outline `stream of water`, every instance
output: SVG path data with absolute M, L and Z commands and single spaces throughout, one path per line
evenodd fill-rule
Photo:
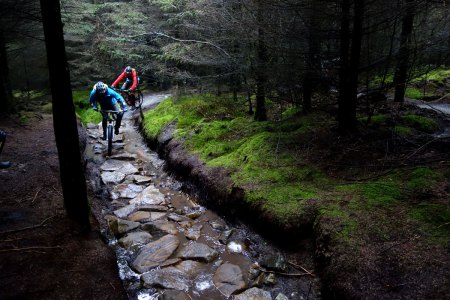
M 409 100 L 409 104 L 410 102 L 418 107 L 425 109 L 432 110 L 439 113 L 445 115 L 448 119 L 450 115 L 450 104 L 444 103 L 428 103 L 421 101 L 413 100 L 415 101 Z M 442 131 L 435 134 L 433 135 L 437 138 L 443 138 L 450 137 L 450 126 L 446 126 Z
M 178 181 L 165 170 L 165 162 L 154 152 L 148 148 L 134 123 L 133 119 L 139 112 L 135 111 L 125 114 L 120 135 L 116 137 L 112 157 L 106 157 L 106 143 L 100 140 L 100 126 L 92 126 L 88 129 L 89 141 L 85 155 L 101 172 L 103 187 L 108 195 L 102 204 L 102 218 L 108 219 L 108 224 L 118 224 L 119 230 L 128 226 L 123 232 L 113 234 L 111 225 L 103 230 L 116 254 L 119 272 L 130 299 L 274 299 L 278 300 L 293 299 L 320 299 L 320 279 L 314 275 L 313 245 L 310 240 L 305 240 L 288 251 L 279 248 L 248 228 L 242 223 L 231 223 L 214 212 L 199 205 L 196 199 L 183 191 L 183 183 Z M 147 109 L 169 96 L 165 93 L 145 96 L 143 110 Z M 131 239 L 132 234 L 139 234 L 139 238 Z

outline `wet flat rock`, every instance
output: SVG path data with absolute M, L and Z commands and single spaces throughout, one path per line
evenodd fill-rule
M 141 282 L 144 287 L 161 287 L 167 289 L 172 289 L 182 291 L 187 291 L 191 286 L 190 280 L 186 276 L 183 272 L 173 267 L 170 267 L 158 270 L 157 270 L 143 274 L 141 277 Z
M 158 212 L 151 212 L 140 210 L 138 211 L 137 211 L 128 216 L 128 219 L 134 221 L 142 222 L 149 221 L 155 221 L 159 219 L 161 219 L 166 216 L 166 213 Z
M 229 297 L 234 293 L 243 289 L 247 286 L 243 278 L 242 272 L 239 266 L 227 263 L 225 263 L 219 267 L 214 275 L 213 280 L 215 286 L 224 296 Z M 258 297 L 253 299 L 259 299 Z
M 106 172 L 110 172 L 119 171 L 123 174 L 130 175 L 138 172 L 138 169 L 131 164 L 131 163 L 113 159 L 108 159 L 110 160 L 107 160 L 100 166 L 100 170 Z
M 134 175 L 132 179 L 133 181 L 134 182 L 139 185 L 144 185 L 150 183 L 152 179 L 151 177 L 139 175 Z
M 146 205 L 161 205 L 166 204 L 166 202 L 164 196 L 155 186 L 151 185 L 146 188 L 136 197 L 130 201 L 130 204 L 137 204 L 141 206 Z
M 120 219 L 115 217 L 109 216 L 108 218 L 107 216 L 107 221 L 110 231 L 116 236 L 126 233 L 135 229 L 139 227 L 140 223 Z
M 200 238 L 201 234 L 201 230 L 203 226 L 204 225 L 199 224 L 195 224 L 185 232 L 185 235 L 187 239 L 196 241 L 197 240 Z
M 114 215 L 115 215 L 119 218 L 125 218 L 129 216 L 130 214 L 136 210 L 136 206 L 135 204 L 131 204 L 123 207 L 114 211 Z
M 218 257 L 218 252 L 205 244 L 196 242 L 191 242 L 181 250 L 177 257 L 179 257 L 183 259 L 188 259 L 200 261 L 209 263 Z
M 105 184 L 118 184 L 124 181 L 126 175 L 120 172 L 103 172 L 101 175 L 102 182 Z
M 168 289 L 170 290 L 166 290 L 158 299 L 159 300 L 192 300 L 192 298 L 187 294 L 183 291 L 173 290 Z
M 150 212 L 142 211 L 137 211 L 132 213 L 128 216 L 128 220 L 138 222 L 145 221 L 149 220 L 151 216 Z
M 234 296 L 233 299 L 234 300 L 271 300 L 273 299 L 270 293 L 270 292 L 257 288 L 251 288 L 240 294 Z
M 158 232 L 165 232 L 165 233 L 174 235 L 178 233 L 179 232 L 175 224 L 172 223 L 167 220 L 160 219 L 155 221 L 146 223 L 142 225 L 142 229 L 147 231 L 151 233 L 151 234 L 155 234 Z
M 124 152 L 122 153 L 115 154 L 110 157 L 112 159 L 128 161 L 132 161 L 136 160 L 137 156 L 138 155 L 134 154 Z
M 189 260 L 185 260 L 183 261 L 182 261 L 175 266 L 176 268 L 186 274 L 190 277 L 194 277 L 197 273 L 199 269 L 205 264 L 197 261 Z
M 167 206 L 157 205 L 143 205 L 139 207 L 140 210 L 147 211 L 160 212 L 164 212 L 168 211 L 168 207 Z
M 176 236 L 172 235 L 166 235 L 158 240 L 150 243 L 144 246 L 139 253 L 131 265 L 134 269 L 140 273 L 144 273 L 157 266 L 169 258 L 178 247 L 180 242 Z
M 143 245 L 148 243 L 152 241 L 152 235 L 147 232 L 143 231 L 139 231 L 135 232 L 131 232 L 127 233 L 124 237 L 120 238 L 118 242 L 120 246 L 127 249 L 133 246 L 138 244 Z
M 134 184 L 121 184 L 114 186 L 114 187 L 111 194 L 111 199 L 115 200 L 121 198 L 128 199 L 132 199 L 136 197 L 140 192 L 142 192 L 144 188 L 142 186 Z

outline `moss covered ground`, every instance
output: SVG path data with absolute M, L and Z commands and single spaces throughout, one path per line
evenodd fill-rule
M 325 215 L 336 219 L 345 228 L 338 234 L 346 236 L 353 234 L 354 238 L 367 234 L 361 226 L 357 216 L 378 211 L 404 209 L 409 213 L 401 216 L 407 221 L 413 222 L 432 236 L 441 236 L 440 243 L 450 242 L 449 238 L 437 233 L 448 227 L 435 227 L 449 221 L 448 202 L 425 205 L 418 200 L 411 200 L 425 194 L 446 181 L 445 167 L 430 165 L 405 167 L 400 165 L 392 168 L 383 168 L 389 172 L 386 176 L 369 169 L 368 165 L 377 164 L 385 153 L 373 153 L 379 149 L 371 148 L 370 141 L 356 153 L 343 154 L 357 144 L 349 140 L 347 145 L 336 145 L 332 140 L 334 121 L 325 114 L 315 113 L 310 115 L 288 114 L 286 118 L 277 121 L 255 122 L 251 116 L 245 115 L 244 101 L 233 102 L 232 98 L 208 96 L 185 97 L 176 101 L 169 99 L 160 104 L 157 108 L 147 113 L 144 126 L 145 132 L 150 138 L 155 138 L 168 123 L 176 122 L 176 138 L 183 140 L 188 151 L 196 154 L 209 166 L 227 168 L 235 185 L 246 189 L 245 201 L 256 202 L 280 222 L 294 222 L 301 217 L 308 200 L 314 200 L 320 205 L 316 216 Z M 414 111 L 404 110 L 394 132 L 404 135 L 414 132 L 435 132 L 439 125 L 432 118 L 416 115 Z M 386 116 L 379 115 L 372 118 L 372 126 L 376 126 L 380 131 L 385 130 Z M 386 235 L 392 228 L 387 226 L 377 228 L 378 235 Z M 372 151 L 372 157 L 362 151 Z M 351 174 L 352 180 L 345 179 Z M 325 161 L 328 156 L 332 161 Z M 363 161 L 360 165 L 355 163 Z

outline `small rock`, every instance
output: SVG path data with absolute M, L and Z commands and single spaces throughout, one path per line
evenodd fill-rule
M 249 289 L 242 293 L 234 296 L 233 299 L 234 300 L 272 300 L 272 296 L 271 296 L 270 292 L 254 287 L 254 288 Z
M 183 259 L 189 259 L 196 260 L 204 262 L 210 262 L 214 260 L 214 259 L 218 257 L 218 252 L 205 244 L 194 242 L 191 243 L 181 250 L 178 256 L 179 257 Z
M 225 263 L 220 266 L 215 273 L 213 279 L 214 284 L 216 287 L 224 296 L 229 297 L 234 293 L 240 291 L 246 287 L 240 267 L 229 263 Z
M 181 291 L 187 291 L 191 286 L 191 284 L 184 273 L 173 267 L 169 267 L 163 269 L 157 270 L 143 274 L 141 277 L 141 282 L 143 286 L 147 288 L 154 287 L 161 287 L 167 289 L 173 289 Z
M 134 269 L 141 273 L 147 272 L 148 271 L 162 263 L 173 254 L 173 252 L 177 249 L 180 242 L 176 236 L 172 235 L 167 235 L 154 242 L 149 243 L 143 247 L 131 265 Z

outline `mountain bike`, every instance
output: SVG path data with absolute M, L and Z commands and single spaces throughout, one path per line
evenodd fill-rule
M 132 91 L 130 90 L 123 89 L 117 88 L 112 88 L 112 89 L 121 94 L 128 106 L 129 106 L 134 109 L 140 108 L 143 102 L 143 95 L 141 91 L 137 88 L 137 89 Z
M 114 131 L 115 123 L 117 118 L 117 114 L 122 112 L 124 111 L 106 110 L 101 110 L 102 116 L 106 116 L 107 122 L 107 131 L 106 129 L 107 137 L 107 146 L 108 156 L 111 156 L 112 152 L 112 146 Z

